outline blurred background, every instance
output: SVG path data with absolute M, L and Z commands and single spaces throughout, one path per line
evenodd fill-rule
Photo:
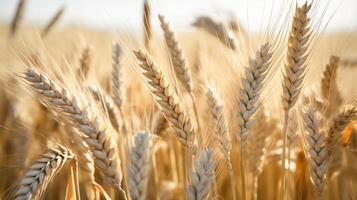
M 65 6 L 66 8 L 64 16 L 60 23 L 61 25 L 66 24 L 81 26 L 86 26 L 98 29 L 107 30 L 118 30 L 123 29 L 137 31 L 141 30 L 143 0 L 39 0 L 28 0 L 25 13 L 24 21 L 32 24 L 41 25 L 45 24 L 60 7 Z M 271 13 L 281 10 L 282 6 L 286 6 L 291 3 L 291 0 L 193 0 L 152 0 L 150 3 L 154 14 L 160 13 L 165 15 L 172 24 L 183 29 L 188 28 L 193 19 L 200 15 L 208 15 L 224 19 L 233 17 L 252 31 L 258 31 L 265 28 L 262 19 L 268 19 Z M 319 0 L 320 7 L 318 10 L 326 13 L 324 19 L 329 21 L 326 31 L 348 31 L 357 30 L 357 0 Z M 13 17 L 18 1 L 14 0 L 0 0 L 0 21 L 5 22 L 9 22 Z M 153 20 L 154 29 L 158 29 L 158 20 Z

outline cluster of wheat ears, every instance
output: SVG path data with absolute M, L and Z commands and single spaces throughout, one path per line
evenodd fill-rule
M 259 37 L 260 45 L 252 45 L 250 33 L 234 20 L 228 23 L 205 16 L 198 17 L 192 25 L 198 33 L 191 33 L 190 41 L 197 37 L 204 37 L 205 42 L 192 42 L 194 52 L 184 50 L 182 41 L 163 14 L 153 17 L 148 1 L 144 1 L 143 14 L 144 45 L 129 46 L 130 39 L 120 39 L 102 34 L 98 37 L 86 37 L 86 33 L 76 30 L 66 31 L 70 42 L 66 41 L 65 34 L 56 35 L 54 28 L 64 13 L 65 7 L 61 7 L 41 32 L 30 33 L 32 29 L 21 26 L 27 2 L 20 0 L 13 20 L 1 51 L 1 71 L 0 158 L 0 190 L 4 199 L 177 199 L 203 200 L 210 199 L 357 199 L 356 156 L 353 152 L 355 145 L 357 110 L 354 96 L 344 94 L 340 82 L 342 70 L 351 70 L 356 62 L 337 55 L 329 55 L 322 73 L 314 71 L 311 60 L 314 48 L 321 40 L 314 28 L 319 27 L 320 17 L 316 11 L 320 7 L 309 1 L 302 4 L 292 3 L 285 17 L 278 16 L 285 24 L 272 20 L 271 30 Z M 156 20 L 161 26 L 163 36 L 155 38 L 151 20 Z M 71 49 L 71 43 L 77 42 L 73 35 L 78 35 L 82 43 L 79 51 Z M 225 58 L 218 61 L 210 68 L 209 63 L 216 58 L 215 53 Z M 313 77 L 311 83 L 306 80 L 311 72 Z M 214 46 L 204 48 L 206 41 Z M 240 59 L 240 64 L 235 63 L 234 57 Z M 165 50 L 159 51 L 162 43 Z M 321 86 L 316 89 L 313 84 Z

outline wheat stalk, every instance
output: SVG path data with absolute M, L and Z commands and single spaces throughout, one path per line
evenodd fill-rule
M 206 199 L 212 187 L 212 183 L 214 182 L 215 176 L 215 165 L 213 159 L 213 149 L 209 149 L 201 152 L 197 160 L 195 160 L 194 165 L 195 170 L 191 174 L 191 178 L 192 182 L 188 188 L 188 199 L 191 200 L 201 200 Z
M 328 151 L 328 147 L 326 143 L 326 139 L 325 135 L 322 130 L 321 123 L 320 125 L 321 119 L 321 115 L 311 104 L 309 107 L 304 109 L 303 118 L 305 132 L 304 137 L 305 138 L 304 142 L 304 146 L 306 155 L 309 162 L 310 174 L 311 179 L 316 191 L 316 197 L 319 199 L 323 199 L 322 194 L 324 184 L 324 180 L 326 173 L 328 165 L 328 157 L 329 159 Z
M 289 111 L 296 103 L 300 94 L 304 79 L 306 68 L 306 62 L 308 54 L 308 46 L 311 34 L 310 27 L 310 21 L 309 12 L 311 9 L 312 4 L 308 4 L 308 1 L 302 6 L 296 6 L 295 13 L 293 19 L 292 26 L 289 35 L 288 41 L 287 58 L 284 67 L 283 79 L 282 88 L 283 88 L 282 101 L 284 113 L 283 132 L 283 151 L 282 156 L 283 178 L 283 195 L 285 198 L 286 184 L 286 179 L 285 175 L 286 167 L 285 163 L 286 157 L 286 148 L 287 132 L 289 116 Z
M 21 22 L 22 21 L 25 10 L 26 4 L 26 0 L 19 0 L 16 11 L 16 13 L 12 21 L 11 26 L 10 32 L 11 36 L 14 36 L 18 29 L 19 25 Z
M 59 21 L 63 15 L 64 11 L 65 11 L 65 7 L 63 7 L 65 6 L 61 7 L 51 19 L 42 31 L 41 36 L 43 38 L 45 38 L 52 29 Z
M 50 183 L 54 176 L 58 173 L 65 163 L 69 160 L 74 159 L 74 156 L 71 151 L 61 146 L 53 147 L 48 149 L 46 153 L 42 154 L 41 157 L 32 164 L 27 171 L 21 181 L 18 189 L 15 194 L 14 198 L 17 200 L 26 199 L 42 199 L 43 194 L 47 187 L 48 183 Z
M 153 96 L 161 111 L 174 130 L 179 140 L 184 146 L 195 149 L 194 140 L 194 131 L 189 115 L 186 114 L 182 105 L 178 100 L 177 96 L 174 92 L 162 73 L 158 68 L 149 55 L 139 50 L 140 51 L 133 51 L 136 57 L 139 65 L 143 72 L 146 82 L 150 87 Z
M 90 148 L 91 152 L 95 159 L 95 165 L 100 169 L 99 171 L 103 176 L 106 181 L 116 188 L 120 189 L 120 183 L 122 178 L 122 174 L 120 168 L 120 161 L 117 154 L 116 146 L 112 140 L 110 133 L 105 124 L 100 120 L 99 116 L 93 115 L 89 107 L 82 106 L 80 100 L 72 95 L 69 90 L 60 88 L 56 83 L 37 71 L 31 68 L 29 68 L 26 72 L 24 77 L 27 81 L 28 86 L 37 94 L 43 104 L 63 118 L 70 125 L 76 128 L 85 136 L 81 137 L 84 139 Z
M 149 174 L 151 166 L 150 164 L 151 148 L 151 137 L 149 133 L 145 132 L 141 132 L 135 135 L 134 141 L 134 145 L 130 151 L 130 164 L 128 167 L 128 182 L 130 193 L 131 199 L 136 200 L 144 200 L 146 197 L 146 191 L 149 178 Z

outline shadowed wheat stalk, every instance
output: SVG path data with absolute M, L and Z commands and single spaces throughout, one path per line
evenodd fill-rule
M 53 178 L 60 170 L 63 166 L 68 160 L 74 159 L 74 156 L 71 151 L 61 146 L 53 147 L 48 149 L 46 153 L 42 154 L 41 157 L 32 164 L 27 171 L 21 181 L 19 187 L 14 196 L 16 200 L 29 199 L 42 199 L 47 186 Z
M 297 101 L 300 94 L 302 88 L 305 75 L 306 67 L 306 62 L 308 55 L 309 42 L 311 34 L 310 27 L 310 21 L 309 12 L 311 8 L 312 4 L 308 4 L 307 1 L 302 7 L 298 6 L 296 7 L 291 29 L 289 34 L 288 43 L 287 55 L 286 62 L 284 66 L 283 80 L 282 87 L 283 88 L 282 101 L 284 113 L 283 132 L 284 135 L 283 142 L 282 165 L 283 169 L 283 195 L 285 198 L 286 184 L 286 179 L 285 175 L 286 167 L 286 148 L 287 132 L 289 116 L 290 109 L 293 108 Z
M 92 114 L 90 108 L 82 106 L 78 98 L 73 97 L 69 91 L 69 90 L 60 88 L 56 83 L 34 69 L 29 68 L 26 72 L 24 77 L 27 81 L 28 87 L 34 91 L 44 105 L 49 107 L 50 110 L 56 113 L 63 118 L 70 125 L 78 129 L 83 136 L 82 137 L 90 147 L 91 152 L 95 159 L 95 165 L 101 170 L 99 170 L 106 182 L 118 189 L 120 189 L 120 183 L 122 178 L 122 174 L 120 168 L 120 161 L 117 154 L 116 146 L 112 140 L 110 133 L 106 126 L 106 124 L 102 122 L 98 116 Z
M 145 132 L 141 132 L 136 134 L 134 140 L 134 145 L 131 149 L 130 154 L 130 164 L 128 167 L 128 182 L 130 194 L 132 200 L 143 200 L 146 198 L 146 194 L 147 186 L 149 178 L 149 174 L 151 166 L 150 159 L 151 161 L 151 137 L 149 133 Z

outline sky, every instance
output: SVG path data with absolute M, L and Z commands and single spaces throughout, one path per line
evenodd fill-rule
M 142 8 L 143 0 L 27 0 L 26 10 L 24 18 L 26 23 L 41 25 L 45 24 L 60 7 L 65 6 L 66 10 L 60 25 L 68 24 L 83 25 L 94 28 L 111 30 L 130 29 L 134 31 L 141 29 L 142 17 Z M 183 29 L 189 28 L 195 17 L 202 15 L 209 15 L 221 19 L 225 19 L 233 16 L 249 30 L 256 31 L 263 30 L 268 23 L 266 23 L 273 12 L 277 19 L 284 17 L 283 7 L 291 4 L 292 0 L 150 0 L 153 15 L 164 14 L 172 25 Z M 319 7 L 315 10 L 320 13 L 316 16 L 322 16 L 322 12 L 325 11 L 322 22 L 323 26 L 327 24 L 326 31 L 344 31 L 357 30 L 357 0 L 318 0 Z M 13 17 L 17 4 L 17 0 L 0 0 L 0 21 L 5 22 L 9 22 Z M 154 28 L 158 28 L 158 20 L 153 17 Z

